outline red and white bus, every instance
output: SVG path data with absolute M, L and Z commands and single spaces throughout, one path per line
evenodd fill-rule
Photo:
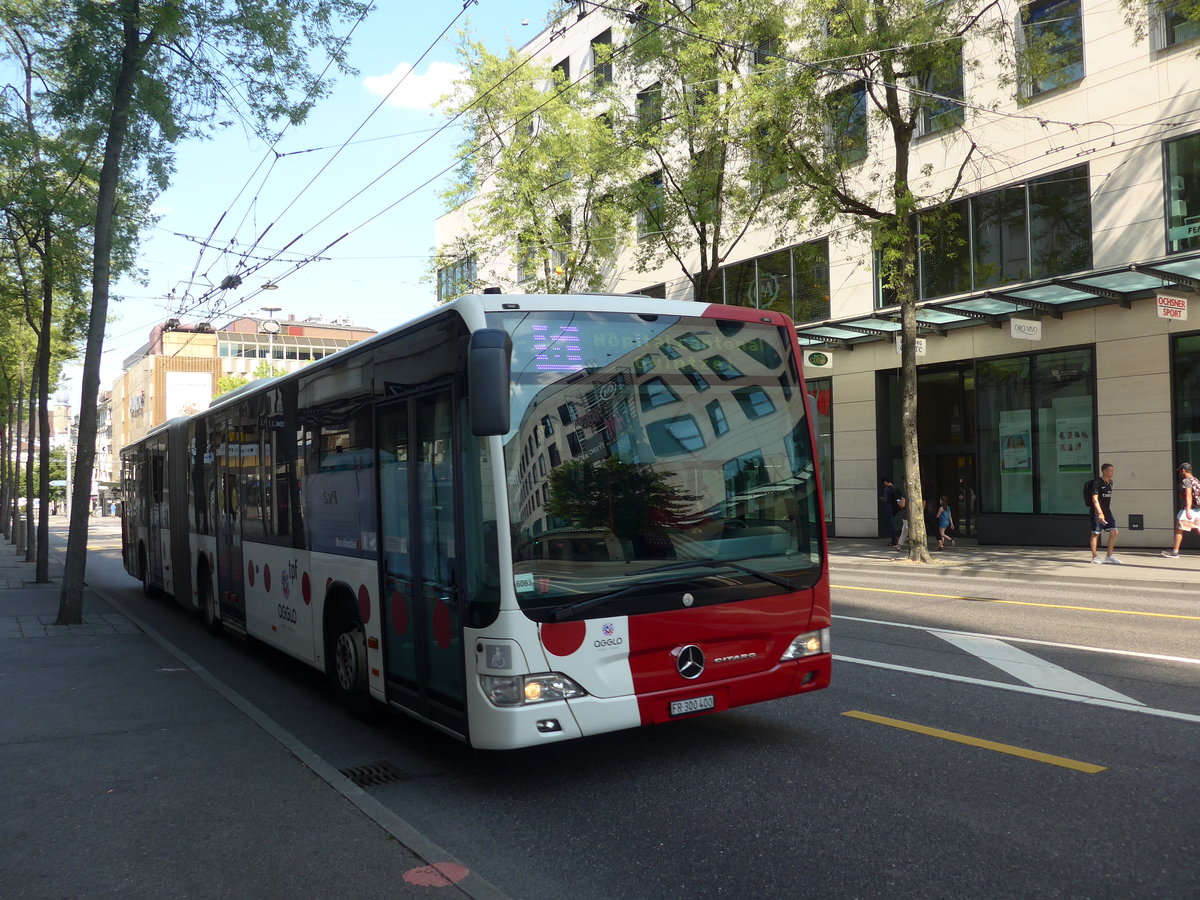
M 630 296 L 483 295 L 465 297 L 286 376 L 251 383 L 190 418 L 173 419 L 122 451 L 124 563 L 150 595 L 165 593 L 201 615 L 211 630 L 253 637 L 324 671 L 353 707 L 385 703 L 485 749 L 523 747 L 686 717 L 823 688 L 830 682 L 830 612 L 824 521 L 809 409 L 794 329 L 786 317 L 769 311 Z

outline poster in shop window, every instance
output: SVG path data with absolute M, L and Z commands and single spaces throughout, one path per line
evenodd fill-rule
M 1001 468 L 1003 474 L 1027 473 L 1032 471 L 1031 456 L 1031 439 L 1028 410 L 1002 413 L 999 425 Z
M 1093 453 L 1091 417 L 1058 417 L 1055 424 L 1058 471 L 1063 472 L 1090 472 Z

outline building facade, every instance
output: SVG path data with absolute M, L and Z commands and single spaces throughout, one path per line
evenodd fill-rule
M 119 449 L 172 418 L 205 410 L 218 393 L 218 382 L 224 375 L 248 379 L 293 371 L 375 334 L 373 329 L 353 325 L 346 320 L 256 318 L 247 315 L 216 331 L 204 323 L 186 326 L 173 319 L 152 328 L 147 344 L 124 360 L 122 374 L 113 382 L 109 404 L 111 428 L 108 480 L 118 481 Z
M 1053 22 L 1064 42 L 1055 79 L 1007 83 L 986 64 L 965 68 L 956 90 L 965 100 L 921 119 L 912 145 L 914 168 L 925 167 L 934 186 L 962 180 L 953 200 L 954 242 L 928 241 L 918 255 L 918 427 L 925 498 L 947 497 L 961 532 L 997 544 L 1083 545 L 1088 528 L 1081 487 L 1104 462 L 1116 466 L 1114 502 L 1124 546 L 1168 546 L 1172 532 L 1176 463 L 1200 457 L 1200 24 L 1149 7 L 1147 36 L 1138 38 L 1118 5 L 1078 0 L 1042 0 L 996 7 L 1017 34 Z M 792 315 L 806 359 L 806 379 L 815 404 L 829 530 L 839 536 L 880 536 L 879 480 L 902 481 L 898 345 L 899 307 L 880 285 L 876 252 L 860 231 L 842 228 L 814 231 L 780 246 L 766 225 L 752 230 L 702 294 L 671 265 L 639 272 L 628 240 L 611 267 L 610 290 L 776 309 Z M 581 9 L 524 48 L 572 74 L 595 67 L 597 42 L 619 47 L 634 26 L 599 9 Z M 456 259 L 439 271 L 438 290 L 448 296 L 505 261 Z M 888 143 L 864 113 L 860 171 L 886 172 Z M 446 248 L 471 227 L 471 202 L 438 219 L 437 246 Z M 960 169 L 964 140 L 985 148 L 988 164 Z M 653 87 L 628 74 L 629 110 Z M 985 51 L 966 45 L 965 58 Z M 622 66 L 616 51 L 607 66 Z

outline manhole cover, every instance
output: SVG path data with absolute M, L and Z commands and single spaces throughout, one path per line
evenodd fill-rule
M 409 775 L 391 763 L 385 761 L 344 768 L 339 771 L 359 787 L 370 787 L 399 782 L 409 780 Z

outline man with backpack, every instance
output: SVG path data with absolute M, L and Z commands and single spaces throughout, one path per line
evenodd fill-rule
M 1111 463 L 1104 463 L 1100 471 L 1100 476 L 1085 484 L 1085 497 L 1090 497 L 1091 513 L 1091 533 L 1090 537 L 1091 563 L 1121 564 L 1120 560 L 1112 554 L 1119 534 L 1111 508 L 1112 486 L 1114 467 Z M 1098 540 L 1102 532 L 1107 532 L 1107 556 L 1102 560 L 1098 555 Z
M 1174 533 L 1174 543 L 1171 550 L 1162 552 L 1162 556 L 1169 558 L 1178 558 L 1184 532 L 1190 530 L 1200 532 L 1200 482 L 1194 477 L 1190 463 L 1184 462 L 1177 467 L 1180 480 L 1178 491 L 1180 507 L 1176 517 L 1176 525 Z

